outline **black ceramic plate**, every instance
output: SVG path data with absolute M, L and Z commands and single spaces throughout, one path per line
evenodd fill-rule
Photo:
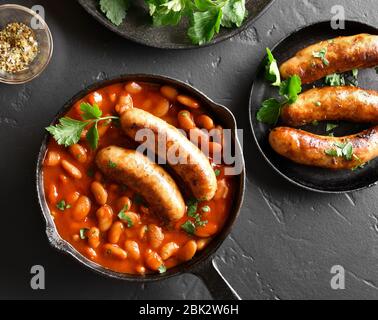
M 348 170 L 337 171 L 299 165 L 287 160 L 275 153 L 269 144 L 268 138 L 271 127 L 260 123 L 256 119 L 256 114 L 263 100 L 277 95 L 277 90 L 268 84 L 264 78 L 264 62 L 261 66 L 253 85 L 250 100 L 250 117 L 253 133 L 259 148 L 263 155 L 272 167 L 285 178 L 294 183 L 302 187 L 315 191 L 327 193 L 341 193 L 354 191 L 370 187 L 378 183 L 378 159 L 371 162 L 365 168 L 354 171 Z M 274 48 L 273 53 L 280 64 L 296 54 L 296 52 L 310 45 L 319 41 L 336 37 L 363 33 L 378 34 L 378 29 L 376 28 L 359 22 L 347 21 L 345 30 L 333 30 L 329 21 L 308 26 L 294 33 L 282 41 Z M 365 70 L 360 70 L 359 77 L 359 86 L 366 89 L 371 89 L 378 90 L 378 76 L 373 68 Z M 342 136 L 358 132 L 369 127 L 365 125 L 351 124 L 339 122 L 339 126 L 335 131 L 335 136 Z M 317 126 L 306 126 L 301 129 L 318 134 L 325 135 L 326 133 L 325 126 L 327 126 L 323 123 Z M 324 85 L 321 80 L 315 85 L 320 86 Z M 312 87 L 312 85 L 304 87 L 303 91 Z
M 145 6 L 143 0 L 134 0 L 133 4 L 129 11 L 126 19 L 120 26 L 116 26 L 109 21 L 99 9 L 99 0 L 77 0 L 84 8 L 88 12 L 97 20 L 109 29 L 127 39 L 146 45 L 153 47 L 171 49 L 182 49 L 200 47 L 192 44 L 186 35 L 187 31 L 187 24 L 183 23 L 178 26 L 170 27 L 152 27 L 151 23 L 151 19 Z M 239 33 L 249 27 L 275 0 L 246 0 L 246 6 L 248 13 L 248 17 L 244 23 L 240 28 L 222 28 L 219 34 L 209 43 L 203 46 L 211 45 L 227 39 Z

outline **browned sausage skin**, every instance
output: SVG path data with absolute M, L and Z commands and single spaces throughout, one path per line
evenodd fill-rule
M 157 135 L 162 134 L 166 137 L 166 151 L 167 153 L 171 150 L 180 150 L 180 156 L 177 164 L 172 162 L 167 154 L 160 154 L 159 157 L 165 159 L 170 166 L 189 188 L 196 199 L 207 200 L 211 200 L 215 195 L 217 187 L 217 180 L 215 174 L 207 157 L 176 128 L 172 126 L 163 120 L 141 109 L 134 108 L 126 110 L 121 117 L 121 124 L 124 132 L 134 140 L 139 130 L 144 129 L 149 129 L 155 136 L 155 145 L 149 147 L 155 154 L 158 149 L 159 140 Z
M 311 123 L 315 121 L 343 120 L 347 121 L 363 123 L 378 123 L 378 92 L 370 90 L 365 90 L 349 86 L 351 87 L 328 87 L 312 89 L 300 95 L 295 103 L 283 107 L 281 116 L 283 121 L 286 125 L 297 127 Z
M 143 155 L 133 150 L 129 150 L 113 146 L 111 146 L 99 151 L 96 157 L 96 164 L 103 173 L 111 179 L 120 183 L 124 184 L 140 194 L 148 203 L 152 211 L 158 215 L 170 221 L 176 221 L 180 219 L 184 216 L 186 208 L 183 198 L 175 182 L 166 171 Z
M 331 40 L 323 41 L 308 47 L 298 52 L 295 57 L 290 59 L 281 65 L 280 70 L 282 77 L 286 79 L 294 75 L 298 75 L 302 80 L 302 84 L 308 84 L 323 78 L 330 74 L 344 72 L 354 69 L 363 68 L 368 68 L 378 66 L 378 36 L 366 34 L 360 34 L 355 36 L 341 37 Z M 323 51 L 325 59 L 319 58 Z
M 358 134 L 339 138 L 324 136 L 320 136 L 296 129 L 284 127 L 279 127 L 272 130 L 269 137 L 270 144 L 277 153 L 297 163 L 305 165 L 333 169 L 352 169 L 372 160 L 378 156 L 378 126 Z M 327 156 L 326 152 L 335 148 L 335 144 L 345 144 L 350 142 L 353 146 L 353 158 L 349 161 L 342 157 Z

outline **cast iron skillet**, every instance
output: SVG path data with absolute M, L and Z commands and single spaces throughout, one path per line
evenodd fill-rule
M 149 282 L 167 279 L 185 273 L 191 273 L 199 277 L 204 281 L 212 295 L 216 299 L 222 300 L 233 299 L 241 299 L 219 272 L 217 267 L 213 259 L 214 254 L 230 233 L 231 229 L 239 214 L 243 201 L 245 190 L 245 165 L 241 146 L 236 133 L 237 126 L 236 121 L 232 113 L 225 107 L 217 104 L 211 100 L 199 91 L 187 84 L 177 80 L 162 76 L 137 74 L 138 75 L 125 75 L 96 83 L 81 91 L 66 103 L 53 120 L 51 124 L 54 124 L 71 108 L 74 103 L 93 91 L 112 84 L 121 82 L 134 81 L 171 85 L 179 89 L 179 91 L 192 96 L 202 103 L 219 123 L 225 128 L 232 129 L 234 142 L 235 154 L 243 169 L 241 174 L 237 177 L 238 183 L 234 201 L 229 218 L 220 234 L 211 242 L 206 250 L 196 256 L 192 261 L 178 266 L 161 275 L 155 275 L 137 276 L 120 273 L 109 270 L 94 263 L 80 254 L 67 242 L 61 238 L 57 231 L 46 202 L 43 181 L 42 164 L 47 150 L 47 144 L 50 137 L 48 133 L 45 135 L 38 158 L 36 173 L 38 198 L 46 224 L 46 231 L 48 239 L 53 247 L 58 250 L 70 255 L 79 262 L 90 269 L 104 276 L 132 282 Z
M 254 137 L 261 152 L 270 165 L 282 176 L 291 182 L 303 188 L 322 193 L 342 193 L 360 190 L 376 185 L 378 181 L 378 160 L 373 161 L 364 168 L 356 171 L 347 170 L 336 171 L 300 165 L 285 159 L 273 151 L 269 144 L 268 138 L 271 127 L 256 121 L 256 114 L 261 105 L 262 101 L 268 98 L 277 96 L 277 91 L 264 78 L 265 63 L 263 61 L 253 85 L 250 100 L 250 120 Z M 292 34 L 274 47 L 273 53 L 280 64 L 296 54 L 295 53 L 311 44 L 334 37 L 352 35 L 362 33 L 378 34 L 377 28 L 359 22 L 347 21 L 345 30 L 333 30 L 329 20 L 308 26 Z M 359 86 L 366 89 L 378 90 L 377 81 L 378 77 L 374 69 L 360 70 L 359 77 Z M 339 122 L 339 127 L 334 131 L 336 136 L 343 136 L 359 132 L 369 127 L 369 125 L 362 125 Z M 326 135 L 326 124 L 322 123 L 317 126 L 306 126 L 301 129 L 322 135 Z M 303 92 L 310 89 L 312 85 L 303 87 Z M 316 86 L 324 86 L 323 81 L 319 81 Z
M 151 20 L 144 5 L 144 0 L 135 0 L 129 11 L 126 19 L 120 26 L 116 26 L 109 21 L 99 8 L 99 0 L 78 0 L 85 10 L 106 27 L 121 36 L 138 43 L 157 48 L 172 49 L 185 49 L 202 47 L 197 45 L 193 45 L 187 37 L 187 24 L 184 23 L 173 27 L 152 27 Z M 275 0 L 246 0 L 246 7 L 249 14 L 243 25 L 239 28 L 222 28 L 219 34 L 209 43 L 201 46 L 207 46 L 212 45 L 227 39 L 241 32 L 247 28 L 261 15 L 266 11 Z

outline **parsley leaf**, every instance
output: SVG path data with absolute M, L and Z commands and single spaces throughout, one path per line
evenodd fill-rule
M 57 203 L 56 207 L 61 211 L 65 211 L 67 209 L 71 208 L 71 205 L 67 204 L 65 200 L 62 200 L 58 203 Z
M 180 22 L 182 18 L 186 13 L 186 6 L 189 2 L 186 0 L 146 0 L 149 8 L 150 14 L 153 19 L 153 25 L 156 26 L 172 25 L 176 25 Z
M 198 44 L 201 45 L 207 42 L 211 41 L 215 34 L 219 32 L 222 18 L 223 14 L 221 8 L 215 7 L 203 12 L 194 12 L 191 17 L 190 27 L 188 31 L 188 35 L 194 44 Z
M 186 221 L 183 225 L 182 223 L 181 228 L 189 234 L 191 235 L 195 235 L 194 234 L 196 230 L 196 227 L 194 223 L 191 221 L 190 220 Z
M 279 90 L 280 95 L 284 97 L 287 101 L 286 100 L 285 104 L 292 104 L 296 102 L 298 98 L 298 94 L 302 91 L 302 83 L 301 79 L 298 75 L 294 75 L 285 81 L 282 82 L 280 86 L 280 92 Z
M 329 62 L 326 57 L 328 50 L 327 48 L 325 48 L 321 49 L 321 50 L 317 52 L 313 52 L 313 56 L 314 58 L 318 58 L 321 59 L 324 65 L 327 66 L 329 65 Z
M 245 6 L 245 0 L 228 0 L 222 9 L 223 14 L 222 16 L 221 25 L 228 28 L 234 27 L 232 26 L 235 25 L 238 27 L 241 26 L 248 13 Z
M 113 162 L 110 160 L 109 159 L 108 166 L 109 168 L 113 169 L 117 168 L 117 164 Z
M 194 217 L 197 212 L 198 208 L 198 204 L 199 202 L 195 199 L 191 200 L 190 199 L 187 203 L 187 215 L 190 217 Z
M 267 52 L 267 57 L 266 72 L 265 76 L 268 81 L 272 82 L 273 87 L 274 86 L 278 86 L 278 88 L 281 84 L 281 77 L 277 62 L 269 48 L 266 48 Z
M 326 85 L 333 86 L 344 86 L 346 83 L 344 76 L 340 74 L 335 73 L 335 74 L 328 75 L 326 76 L 324 81 Z
M 327 150 L 326 149 L 325 154 L 332 157 L 338 157 L 339 155 L 336 149 L 329 149 L 331 150 Z
M 81 103 L 80 108 L 80 110 L 84 113 L 80 116 L 85 120 L 89 120 L 98 119 L 102 116 L 102 112 L 96 103 L 92 107 L 92 105 L 88 103 Z
M 114 24 L 118 26 L 122 23 L 126 16 L 126 13 L 129 6 L 129 0 L 100 0 L 100 7 L 102 12 L 106 14 L 107 18 Z
M 126 223 L 128 228 L 132 228 L 134 225 L 134 224 L 130 216 L 126 214 L 129 209 L 128 205 L 127 205 L 119 212 L 118 217 L 119 219 Z
M 167 272 L 167 269 L 165 265 L 163 263 L 158 269 L 159 273 L 162 274 Z
M 204 206 L 204 208 L 203 206 L 201 210 L 206 213 L 210 212 L 211 210 L 209 206 Z
M 350 141 L 349 143 L 347 143 L 344 147 L 342 151 L 343 155 L 346 160 L 351 161 L 353 158 L 353 145 Z
M 90 230 L 86 228 L 82 228 L 82 230 L 81 228 L 79 232 L 80 238 L 80 239 L 85 240 L 87 237 L 86 233 Z
M 270 125 L 274 125 L 277 123 L 281 113 L 281 108 L 286 104 L 291 104 L 296 102 L 299 94 L 302 90 L 302 84 L 301 79 L 298 75 L 294 75 L 280 84 L 279 94 L 284 97 L 284 101 L 281 102 L 274 98 L 269 99 L 264 101 L 261 108 L 259 110 L 256 117 L 258 121 Z
M 280 116 L 281 110 L 281 104 L 277 99 L 273 98 L 266 100 L 262 103 L 262 107 L 259 110 L 257 114 L 257 120 L 260 122 L 270 125 L 274 125 L 277 123 Z
M 145 0 L 154 26 L 177 25 L 185 17 L 189 17 L 190 21 L 188 32 L 188 37 L 192 40 L 193 44 L 203 44 L 212 40 L 215 34 L 219 32 L 220 26 L 228 28 L 241 26 L 248 14 L 246 7 L 246 0 Z M 131 0 L 100 0 L 100 9 L 107 17 L 111 22 L 118 26 L 122 23 L 125 18 Z
M 337 124 L 327 123 L 326 128 L 326 132 L 329 132 L 333 130 L 339 126 Z
M 88 131 L 86 135 L 86 139 L 93 150 L 97 149 L 99 141 L 98 124 L 101 121 L 107 121 L 119 119 L 119 117 L 110 116 L 101 118 L 102 112 L 95 103 L 93 106 L 87 103 L 81 103 L 80 108 L 83 112 L 82 117 L 84 121 L 72 119 L 68 117 L 64 117 L 59 120 L 59 124 L 54 126 L 50 126 L 46 129 L 53 137 L 59 145 L 64 145 L 66 148 L 74 144 L 78 143 L 84 130 L 87 126 L 92 125 L 92 126 Z
M 54 138 L 59 145 L 63 145 L 66 147 L 75 144 L 80 140 L 82 132 L 88 123 L 66 117 L 59 119 L 59 123 L 55 126 L 50 126 L 46 129 Z
M 99 134 L 98 132 L 97 121 L 88 131 L 86 135 L 86 138 L 89 144 L 93 150 L 96 150 L 98 146 L 99 142 Z
M 214 170 L 214 172 L 217 178 L 218 177 L 221 175 L 221 171 L 219 169 L 215 169 L 217 170 Z
M 351 142 L 349 142 L 344 144 L 342 143 L 336 143 L 333 145 L 337 148 L 333 149 L 324 151 L 326 155 L 333 157 L 341 157 L 348 161 L 351 161 L 355 155 L 354 156 L 353 145 Z

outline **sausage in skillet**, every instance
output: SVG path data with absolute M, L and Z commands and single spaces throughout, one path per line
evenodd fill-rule
M 186 210 L 184 201 L 180 192 L 175 182 L 166 171 L 143 155 L 133 150 L 129 150 L 114 146 L 111 146 L 99 151 L 96 157 L 96 163 L 99 168 L 105 175 L 113 180 L 126 185 L 141 195 L 148 203 L 152 211 L 158 215 L 170 221 L 176 221 L 180 219 L 184 216 Z
M 166 141 L 163 141 L 166 145 L 165 155 L 159 152 L 159 157 L 167 161 L 170 166 L 189 188 L 196 199 L 207 200 L 211 200 L 215 195 L 217 188 L 217 180 L 215 174 L 207 157 L 176 128 L 172 126 L 163 120 L 141 109 L 134 108 L 126 110 L 121 116 L 121 125 L 125 133 L 134 140 L 140 129 L 149 129 L 155 136 L 155 144 L 147 146 L 155 153 L 158 148 L 158 136 L 165 137 Z M 179 156 L 177 161 L 172 161 L 172 157 L 170 157 L 168 153 L 173 150 L 179 150 Z
M 280 69 L 282 77 L 286 79 L 294 75 L 300 76 L 303 84 L 308 84 L 323 78 L 329 74 L 345 72 L 353 69 L 364 68 L 368 68 L 378 66 L 378 36 L 366 34 L 360 34 L 355 36 L 341 37 L 331 40 L 326 40 L 310 46 L 298 52 L 296 56 L 283 63 Z
M 329 121 L 342 120 L 363 123 L 378 123 L 378 92 L 370 90 L 365 90 L 349 86 L 351 87 L 328 87 L 312 89 L 299 95 L 298 100 L 294 103 L 283 107 L 281 116 L 283 121 L 286 125 L 297 127 L 311 123 L 315 121 Z
M 278 127 L 271 131 L 269 139 L 270 144 L 277 153 L 297 163 L 305 165 L 333 169 L 352 169 L 372 160 L 378 156 L 378 126 L 357 134 L 340 138 L 324 136 L 320 136 L 296 129 L 284 127 Z M 337 150 L 338 146 L 342 146 L 351 143 L 353 150 L 350 161 L 342 156 L 337 156 L 329 155 L 330 151 Z

